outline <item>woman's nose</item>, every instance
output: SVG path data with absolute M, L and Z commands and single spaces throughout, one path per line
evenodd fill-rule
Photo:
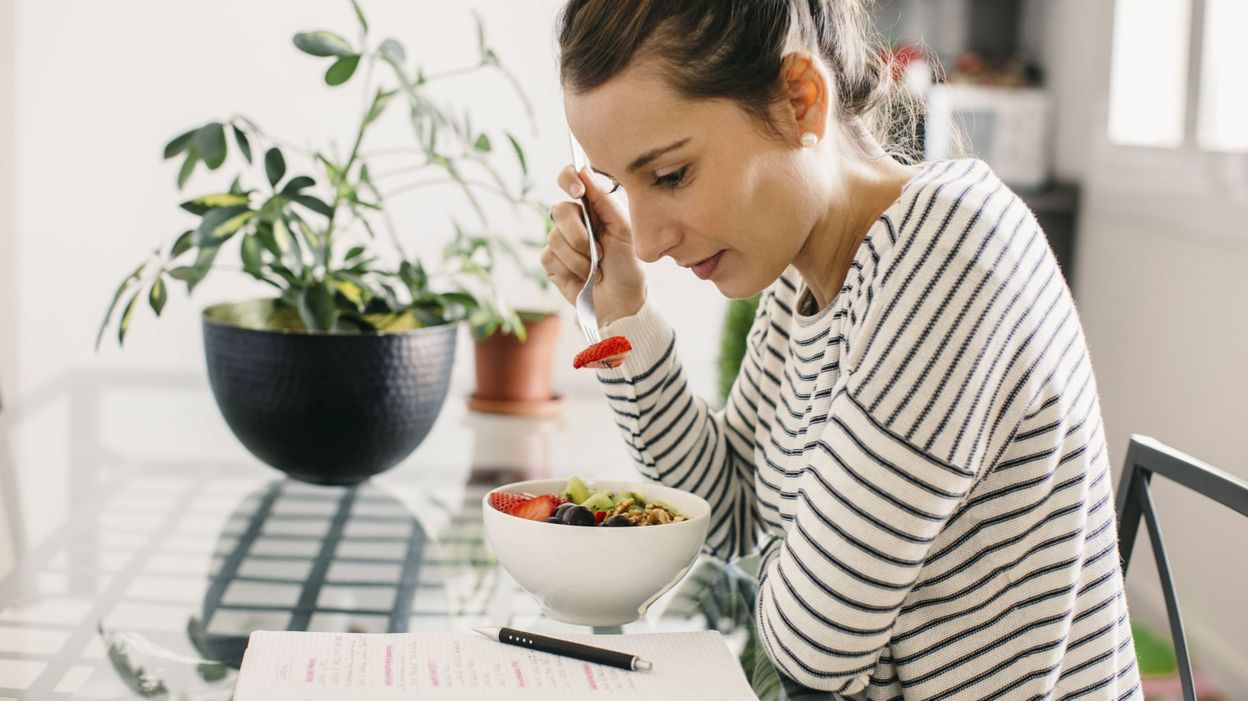
M 634 209 L 632 213 L 633 219 L 634 249 L 638 258 L 644 262 L 651 263 L 656 262 L 679 244 L 680 240 L 679 228 L 672 222 L 664 221 L 641 215 Z

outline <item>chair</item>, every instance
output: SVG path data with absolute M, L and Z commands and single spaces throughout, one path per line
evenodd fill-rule
M 1248 517 L 1248 483 L 1225 472 L 1165 445 L 1149 437 L 1133 435 L 1130 440 L 1117 497 L 1119 548 L 1124 579 L 1126 574 L 1141 519 L 1145 522 L 1152 545 L 1166 606 L 1185 701 L 1196 701 L 1195 684 L 1179 609 L 1170 569 L 1150 491 L 1151 477 L 1156 474 L 1178 483 Z

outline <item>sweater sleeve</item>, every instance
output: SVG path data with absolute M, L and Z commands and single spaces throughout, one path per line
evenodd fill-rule
M 628 338 L 634 349 L 619 368 L 598 371 L 598 377 L 638 470 L 647 478 L 698 494 L 710 503 L 712 510 L 706 549 L 724 559 L 751 552 L 756 546 L 762 525 L 755 489 L 752 453 L 758 399 L 750 394 L 759 384 L 750 374 L 757 371 L 760 344 L 766 328 L 762 302 L 748 338 L 747 353 L 756 362 L 745 361 L 723 409 L 715 411 L 692 392 L 678 358 L 675 334 L 655 306 L 648 302 L 638 314 L 615 321 L 602 329 L 602 337 L 622 335 Z

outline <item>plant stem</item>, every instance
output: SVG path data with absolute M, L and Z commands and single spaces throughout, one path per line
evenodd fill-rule
M 334 198 L 325 233 L 324 250 L 324 260 L 328 261 L 332 245 L 332 237 L 335 221 L 335 216 L 342 201 L 342 183 L 348 178 L 351 168 L 354 164 L 359 154 L 359 149 L 368 125 L 367 116 L 370 104 L 366 98 L 371 92 L 371 74 L 373 59 L 370 55 L 364 88 L 366 103 L 360 119 L 360 124 L 348 160 L 340 172 L 337 182 L 332 183 L 334 190 Z
M 463 75 L 471 73 L 481 69 L 487 65 L 483 61 L 476 64 L 454 69 L 450 69 L 442 72 L 428 75 L 425 76 L 425 83 L 459 75 Z
M 474 179 L 463 179 L 458 181 L 449 177 L 415 182 L 397 188 L 386 193 L 387 198 L 408 191 L 434 185 L 456 185 L 461 183 L 477 187 L 494 194 L 514 204 L 522 202 L 511 194 L 487 182 Z
M 432 163 L 426 162 L 418 165 L 405 167 L 378 173 L 373 175 L 373 179 L 382 179 L 415 172 L 431 167 Z
M 417 147 L 389 147 L 366 152 L 361 152 L 361 158 L 371 158 L 384 155 L 397 155 L 422 154 L 427 153 L 425 149 Z

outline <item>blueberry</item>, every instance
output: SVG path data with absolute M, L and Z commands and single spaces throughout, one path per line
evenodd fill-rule
M 628 517 L 622 514 L 618 514 L 610 517 L 604 521 L 603 525 L 611 527 L 632 526 L 632 522 L 628 518 Z
M 565 524 L 577 526 L 595 526 L 594 513 L 584 506 L 576 505 L 565 512 L 562 519 Z
M 556 517 L 552 516 L 545 519 L 545 522 L 550 523 L 562 523 L 560 519 Z
M 566 512 L 576 505 L 574 502 L 566 502 L 559 505 L 554 512 L 554 517 L 561 519 L 565 516 Z

